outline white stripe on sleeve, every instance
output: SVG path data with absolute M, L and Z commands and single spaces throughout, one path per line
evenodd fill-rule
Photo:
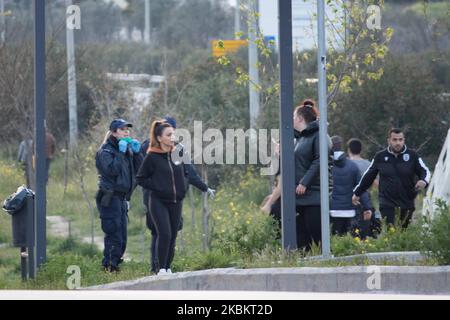
M 356 189 L 359 188 L 360 185 L 364 177 L 372 166 L 373 166 L 375 159 L 376 158 L 374 158 L 367 169 L 366 170 L 363 174 L 358 184 L 353 190 L 354 193 Z
M 426 172 L 425 182 L 428 184 L 430 183 L 431 173 L 430 171 L 423 161 L 422 158 L 419 157 L 419 163 L 421 166 Z

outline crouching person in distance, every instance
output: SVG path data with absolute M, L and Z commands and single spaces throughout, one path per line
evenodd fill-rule
M 111 124 L 108 132 L 102 145 L 96 155 L 96 165 L 99 176 L 99 190 L 96 196 L 96 202 L 100 215 L 102 229 L 105 234 L 104 243 L 104 256 L 102 265 L 106 271 L 114 272 L 119 270 L 119 265 L 123 260 L 123 256 L 125 252 L 127 243 L 128 203 L 136 186 L 136 182 L 135 175 L 142 162 L 142 156 L 140 153 L 140 142 L 130 137 L 130 129 L 133 125 L 122 119 L 114 119 Z

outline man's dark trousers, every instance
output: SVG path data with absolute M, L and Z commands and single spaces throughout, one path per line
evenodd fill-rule
M 400 214 L 401 224 L 402 228 L 407 228 L 412 218 L 413 214 L 415 210 L 414 208 L 408 209 L 400 208 L 384 207 L 380 207 L 380 211 L 383 219 L 386 219 L 386 223 L 389 225 L 395 225 L 396 215 L 395 216 L 396 210 L 400 210 Z

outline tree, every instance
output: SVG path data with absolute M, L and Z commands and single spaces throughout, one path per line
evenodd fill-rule
M 329 111 L 330 131 L 347 139 L 354 137 L 361 138 L 365 143 L 368 157 L 372 156 L 375 152 L 386 146 L 387 131 L 392 127 L 400 127 L 406 131 L 407 144 L 410 148 L 417 149 L 428 159 L 430 165 L 436 161 L 450 123 L 450 101 L 442 98 L 441 94 L 442 90 L 437 84 L 427 64 L 421 56 L 407 56 L 397 57 L 389 55 L 384 67 L 385 72 L 379 81 L 371 80 L 359 86 L 354 84 L 351 92 L 342 96 L 337 102 L 337 107 Z

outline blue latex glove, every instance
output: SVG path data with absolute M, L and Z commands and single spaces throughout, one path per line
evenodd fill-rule
M 119 151 L 123 153 L 125 153 L 127 150 L 128 142 L 125 140 L 120 140 L 119 143 Z
M 131 148 L 134 153 L 139 153 L 141 148 L 141 145 L 139 141 L 134 139 L 131 142 Z

